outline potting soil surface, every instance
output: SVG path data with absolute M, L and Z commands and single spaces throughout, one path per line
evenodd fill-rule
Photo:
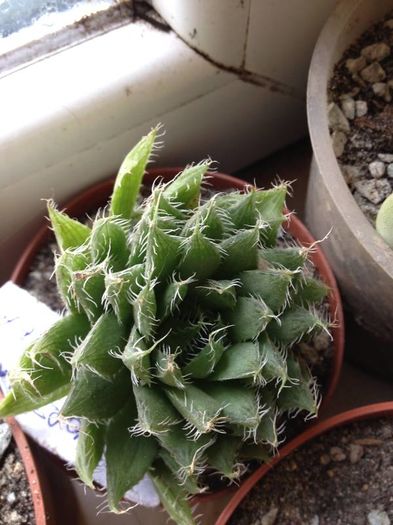
M 35 525 L 34 512 L 30 489 L 24 468 L 17 449 L 12 441 L 4 455 L 0 461 L 0 525 Z
M 335 429 L 305 445 L 284 459 L 253 488 L 240 505 L 230 520 L 230 525 L 390 525 L 393 521 L 393 423 L 391 419 L 378 419 L 354 423 Z

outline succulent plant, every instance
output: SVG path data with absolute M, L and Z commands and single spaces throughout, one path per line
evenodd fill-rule
M 382 204 L 377 215 L 376 222 L 376 227 L 377 231 L 389 246 L 393 249 L 393 194 L 389 195 Z
M 266 459 L 277 449 L 284 416 L 295 414 L 316 415 L 320 398 L 314 378 L 294 345 L 320 330 L 328 330 L 328 320 L 320 318 L 316 306 L 329 292 L 325 284 L 310 275 L 309 248 L 277 242 L 283 220 L 287 186 L 282 183 L 264 192 L 250 186 L 246 193 L 234 192 L 201 196 L 201 186 L 211 161 L 188 166 L 169 183 L 155 182 L 147 199 L 139 199 L 142 178 L 158 134 L 155 128 L 133 148 L 121 165 L 108 206 L 99 212 L 91 227 L 72 219 L 48 202 L 49 215 L 59 248 L 56 264 L 57 286 L 66 307 L 66 314 L 24 353 L 11 378 L 12 391 L 0 404 L 0 417 L 32 410 L 67 395 L 61 416 L 81 418 L 81 425 L 77 448 L 76 470 L 86 485 L 93 486 L 93 472 L 103 454 L 106 460 L 108 505 L 113 512 L 122 509 L 122 495 L 148 473 L 171 517 L 182 525 L 194 522 L 186 497 L 204 490 L 205 472 L 216 472 L 233 481 L 244 471 L 244 463 L 251 459 Z

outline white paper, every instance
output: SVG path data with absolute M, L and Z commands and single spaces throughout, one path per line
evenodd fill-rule
M 9 373 L 17 364 L 25 348 L 35 340 L 61 317 L 28 293 L 11 282 L 8 282 L 0 288 L 0 387 L 5 395 L 10 389 L 8 377 Z M 17 420 L 25 432 L 43 447 L 55 454 L 70 465 L 74 465 L 75 461 L 76 446 L 79 430 L 79 420 L 75 418 L 60 421 L 59 416 L 64 398 L 34 411 L 16 416 Z M 153 507 L 159 505 L 159 498 L 150 479 L 146 476 L 135 487 L 126 494 L 126 499 L 148 507 Z M 106 487 L 105 464 L 102 459 L 94 474 L 94 480 Z

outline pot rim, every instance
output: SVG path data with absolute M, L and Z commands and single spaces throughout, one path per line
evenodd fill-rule
M 305 246 L 315 245 L 315 249 L 310 254 L 310 258 L 315 265 L 321 277 L 330 288 L 330 292 L 328 297 L 330 314 L 336 322 L 331 330 L 333 339 L 333 350 L 332 365 L 325 394 L 323 398 L 321 409 L 325 407 L 333 395 L 337 385 L 341 371 L 344 353 L 345 331 L 343 310 L 340 295 L 334 275 L 322 250 L 304 224 L 294 214 L 289 214 L 289 218 L 284 225 L 294 236 L 299 242 Z M 64 209 L 74 216 L 81 215 L 99 202 L 106 202 L 114 183 L 115 176 L 88 187 L 66 203 Z M 48 239 L 51 232 L 47 223 L 43 223 L 23 252 L 11 276 L 11 280 L 16 284 L 22 286 L 37 251 L 40 247 Z M 248 182 L 230 175 L 214 172 L 211 177 L 212 185 L 219 189 L 226 189 L 231 188 L 243 190 L 250 186 Z M 160 176 L 165 180 L 169 180 L 183 169 L 182 167 L 150 168 L 145 176 L 150 183 Z M 232 488 L 228 487 L 213 493 L 218 496 L 228 492 Z M 211 493 L 197 496 L 196 500 L 205 500 L 213 495 Z
M 362 247 L 375 261 L 380 267 L 383 272 L 393 279 L 393 252 L 368 221 L 353 197 L 343 177 L 332 147 L 328 124 L 327 110 L 328 100 L 327 93 L 333 59 L 333 54 L 341 35 L 355 19 L 354 15 L 364 0 L 341 0 L 337 5 L 325 24 L 316 43 L 310 65 L 307 88 L 307 119 L 314 157 L 321 175 L 326 181 L 326 189 L 350 228 L 354 233 Z
M 218 518 L 215 525 L 226 525 L 236 509 L 251 490 L 265 475 L 286 457 L 299 448 L 322 434 L 326 433 L 333 429 L 356 421 L 386 416 L 393 416 L 393 401 L 387 401 L 363 406 L 334 415 L 325 420 L 316 423 L 282 447 L 274 458 L 267 464 L 261 466 L 242 484 L 221 513 Z

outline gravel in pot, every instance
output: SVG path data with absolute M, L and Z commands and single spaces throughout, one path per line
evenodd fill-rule
M 392 103 L 393 87 L 393 15 L 392 13 L 364 33 L 344 54 L 336 66 L 330 82 L 328 96 L 329 100 L 328 115 L 333 148 L 345 180 L 356 201 L 369 221 L 374 225 L 378 211 L 385 199 L 393 192 L 393 107 Z
M 30 489 L 23 463 L 18 450 L 12 437 L 11 431 L 8 425 L 0 422 L 0 525 L 35 525 L 34 510 Z

